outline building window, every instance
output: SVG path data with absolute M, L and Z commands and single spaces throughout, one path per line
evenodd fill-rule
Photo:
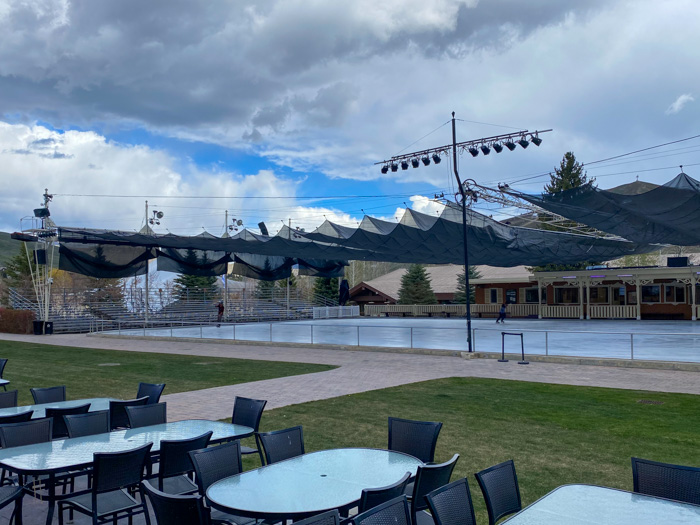
M 680 284 L 680 285 L 668 284 L 664 285 L 665 291 L 665 303 L 686 303 L 685 294 L 685 285 Z
M 517 302 L 517 290 L 515 289 L 507 289 L 506 292 L 506 301 L 504 301 L 508 304 L 516 304 Z
M 538 293 L 537 288 L 531 288 L 525 290 L 525 302 L 528 303 L 535 303 L 535 305 L 538 301 Z
M 579 304 L 579 291 L 578 287 L 555 287 L 555 295 L 554 299 L 556 304 Z
M 609 290 L 608 287 L 590 287 L 590 304 L 609 304 L 609 298 L 608 294 Z
M 647 303 L 661 303 L 661 296 L 660 285 L 646 285 L 641 287 L 642 295 L 642 302 Z
M 486 288 L 485 291 L 485 300 L 487 304 L 501 304 L 503 291 L 501 288 Z

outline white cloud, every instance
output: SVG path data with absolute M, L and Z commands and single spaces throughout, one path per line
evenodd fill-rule
M 683 109 L 686 104 L 690 102 L 694 102 L 694 98 L 691 93 L 687 93 L 681 95 L 669 106 L 665 112 L 666 115 L 677 114 Z

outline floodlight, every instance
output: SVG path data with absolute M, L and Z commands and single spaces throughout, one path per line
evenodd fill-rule
M 389 168 L 389 166 L 388 165 L 384 165 L 383 167 L 382 165 L 381 172 L 382 174 L 386 174 L 388 172 Z
M 521 145 L 522 148 L 525 149 L 529 146 L 529 143 L 524 136 L 519 141 L 518 139 L 518 144 Z
M 481 151 L 483 154 L 484 155 L 489 155 L 490 151 L 490 149 L 487 145 L 483 144 L 480 147 Z
M 398 171 L 398 165 L 394 163 L 392 163 L 390 167 L 391 167 L 391 171 L 394 172 Z
M 492 145 L 494 150 L 498 153 L 502 152 L 504 146 L 498 143 L 495 143 Z
M 401 166 L 402 170 L 407 170 L 409 165 L 408 166 L 408 161 L 404 160 L 402 161 L 401 162 Z
M 435 164 L 439 164 L 441 161 L 441 160 L 440 156 L 436 153 L 434 155 L 433 153 L 432 159 Z
M 511 151 L 513 151 L 516 147 L 516 145 L 511 140 L 508 141 L 503 144 Z
M 34 216 L 37 218 L 45 218 L 50 216 L 50 213 L 48 208 L 43 207 L 41 208 L 34 209 Z
M 158 211 L 156 214 L 156 217 L 159 219 L 163 218 L 164 214 L 162 211 Z
M 479 153 L 479 151 L 476 147 L 472 146 L 469 148 L 468 149 L 469 152 L 473 157 L 477 157 Z
M 424 166 L 428 166 L 430 163 L 430 157 L 426 156 L 423 156 L 421 160 L 424 165 Z
M 410 160 L 413 168 L 418 168 L 420 163 L 419 162 L 418 158 L 414 158 Z
M 542 139 L 540 138 L 536 135 L 532 136 L 531 137 L 531 142 L 537 146 L 540 146 L 541 142 L 542 144 Z
M 236 221 L 238 226 L 242 226 L 243 225 L 243 221 L 242 220 L 238 220 Z

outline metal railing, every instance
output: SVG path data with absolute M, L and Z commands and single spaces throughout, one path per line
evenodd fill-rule
M 347 318 L 352 317 L 360 317 L 360 310 L 359 306 L 327 306 L 323 307 L 313 307 L 313 319 Z

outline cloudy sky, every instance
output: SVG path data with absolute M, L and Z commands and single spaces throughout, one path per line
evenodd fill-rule
M 700 22 L 700 4 L 691 0 L 646 1 L 474 0 L 258 0 L 254 1 L 194 0 L 1 0 L 0 15 L 0 230 L 14 231 L 39 203 L 45 187 L 55 195 L 51 213 L 58 224 L 133 230 L 143 226 L 144 200 L 166 214 L 157 232 L 222 234 L 225 210 L 254 229 L 262 219 L 274 230 L 291 219 L 293 226 L 311 228 L 328 218 L 352 225 L 364 213 L 392 219 L 407 205 L 433 213 L 435 193 L 455 193 L 449 162 L 382 175 L 374 163 L 394 155 L 450 143 L 450 112 L 456 111 L 459 142 L 524 129 L 552 129 L 541 146 L 460 160 L 460 173 L 488 186 L 505 181 L 524 191 L 539 192 L 566 150 L 587 163 L 700 134 L 700 71 L 695 40 Z M 677 174 L 682 163 L 687 174 L 700 179 L 700 137 L 591 167 L 588 172 L 603 189 L 638 179 L 662 184 Z

